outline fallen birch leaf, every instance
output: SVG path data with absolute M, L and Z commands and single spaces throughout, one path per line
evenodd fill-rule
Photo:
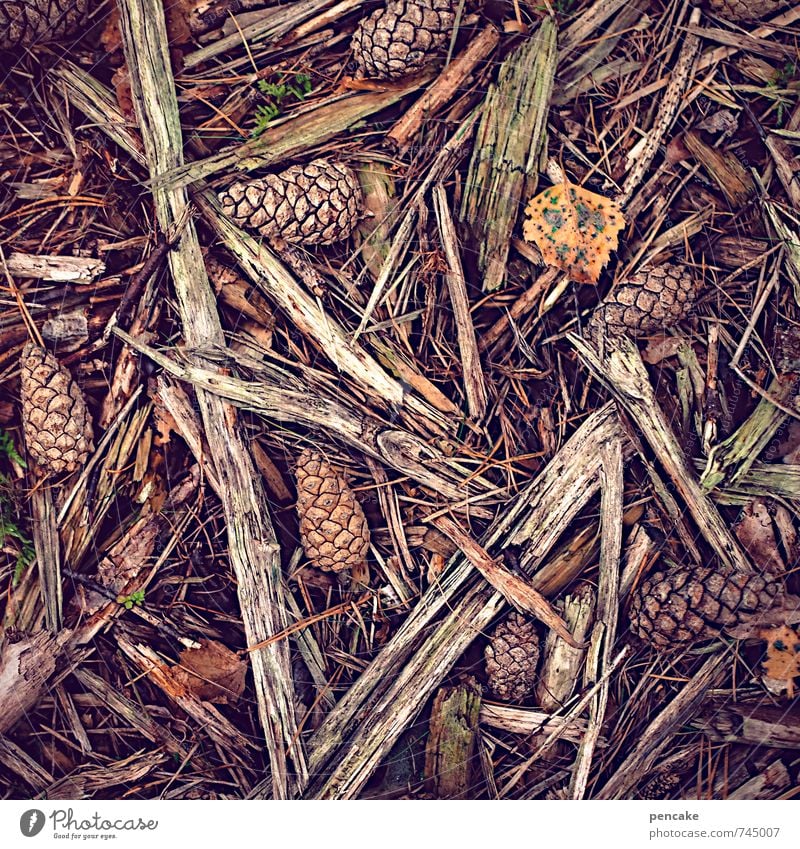
M 569 182 L 565 182 L 548 188 L 530 200 L 525 210 L 528 217 L 523 226 L 524 240 L 537 244 L 545 262 L 566 272 L 572 280 L 579 282 L 596 283 L 613 250 L 618 247 L 618 235 L 626 221 L 616 202 Z
M 760 637 L 767 641 L 767 649 L 766 658 L 762 663 L 765 675 L 764 682 L 770 691 L 780 693 L 785 691 L 789 699 L 794 697 L 794 678 L 800 676 L 800 635 L 793 629 L 784 624 L 778 627 L 765 629 L 760 632 Z

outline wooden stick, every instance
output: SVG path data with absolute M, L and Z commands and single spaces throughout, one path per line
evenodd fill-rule
M 210 392 L 197 393 L 209 448 L 219 475 L 227 484 L 221 490 L 228 535 L 229 553 L 236 578 L 247 642 L 253 645 L 284 629 L 288 625 L 280 565 L 280 553 L 260 479 L 228 405 Z M 122 38 L 131 79 L 134 103 L 139 122 L 151 178 L 157 182 L 164 175 L 183 166 L 183 145 L 175 86 L 171 68 L 163 5 L 155 0 L 119 0 Z M 281 640 L 250 654 L 259 709 L 271 766 L 274 797 L 289 798 L 305 781 L 306 769 L 295 717 L 292 675 L 288 644 Z M 224 337 L 193 222 L 189 221 L 177 246 L 168 257 L 187 344 L 196 348 L 224 344 Z M 161 230 L 168 233 L 187 215 L 188 199 L 184 189 L 161 187 L 152 191 Z
M 601 546 L 596 621 L 593 629 L 584 676 L 585 686 L 600 685 L 590 704 L 589 725 L 577 753 L 570 785 L 570 794 L 573 799 L 583 799 L 585 795 L 594 751 L 599 740 L 608 704 L 609 690 L 608 672 L 612 667 L 612 650 L 616 637 L 619 608 L 620 561 L 622 543 L 623 489 L 623 457 L 621 443 L 619 438 L 602 447 L 601 484 Z
M 644 364 L 634 343 L 626 337 L 606 341 L 605 351 L 601 356 L 588 342 L 573 334 L 567 336 L 586 364 L 600 381 L 610 388 L 631 415 L 634 422 L 640 429 L 686 504 L 699 529 L 721 560 L 738 571 L 752 572 L 753 568 L 743 550 L 731 533 L 727 524 L 698 483 L 665 415 L 658 404 Z
M 458 242 L 444 187 L 439 183 L 433 190 L 433 199 L 443 247 L 449 268 L 446 279 L 453 310 L 461 356 L 464 386 L 470 415 L 477 421 L 481 421 L 485 415 L 488 401 L 487 391 L 478 351 L 477 341 L 470 308 L 465 277 L 458 249 Z
M 271 128 L 261 135 L 231 149 L 226 149 L 195 162 L 177 165 L 157 178 L 156 184 L 176 188 L 184 187 L 222 172 L 245 172 L 278 164 L 290 158 L 304 154 L 310 149 L 323 144 L 374 113 L 386 109 L 424 85 L 430 78 L 430 74 L 424 74 L 380 92 L 336 94 L 310 111 L 301 113 L 283 123 Z
M 400 382 L 386 372 L 364 347 L 358 344 L 335 318 L 323 309 L 319 301 L 300 285 L 281 260 L 267 245 L 261 244 L 240 229 L 221 212 L 215 199 L 208 193 L 196 198 L 199 207 L 208 222 L 225 242 L 251 280 L 284 311 L 293 324 L 324 351 L 338 370 L 349 375 L 374 394 L 386 405 L 407 406 L 426 420 L 435 431 L 454 429 L 455 422 L 447 418 L 415 395 L 406 391 Z
M 476 66 L 492 52 L 499 42 L 500 37 L 496 27 L 489 25 L 470 41 L 466 49 L 450 63 L 422 96 L 417 99 L 414 103 L 390 129 L 386 135 L 386 140 L 395 144 L 401 152 L 405 152 L 426 121 L 431 120 L 463 85 Z
M 582 648 L 575 648 L 557 635 L 555 631 L 549 630 L 544 647 L 540 674 L 536 686 L 536 704 L 543 710 L 549 713 L 561 710 L 573 693 L 580 679 L 580 671 L 587 651 Z M 575 641 L 580 644 L 584 644 L 594 619 L 596 603 L 596 595 L 591 585 L 585 582 L 579 585 L 576 590 L 564 599 L 564 619 Z

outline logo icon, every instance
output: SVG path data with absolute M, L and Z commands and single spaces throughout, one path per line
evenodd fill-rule
M 23 835 L 29 837 L 33 837 L 39 834 L 42 830 L 45 824 L 45 815 L 41 810 L 35 809 L 31 809 L 22 814 L 20 821 L 20 829 Z

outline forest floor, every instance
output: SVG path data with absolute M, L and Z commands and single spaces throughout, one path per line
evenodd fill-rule
M 99 5 L 78 37 L 18 50 L 4 67 L 0 104 L 0 798 L 405 798 L 624 799 L 791 798 L 800 790 L 798 574 L 800 499 L 800 181 L 800 6 L 787 5 L 759 22 L 739 23 L 679 0 L 470 0 L 455 7 L 455 27 L 423 69 L 385 81 L 358 73 L 351 35 L 380 2 L 303 0 L 265 7 L 252 0 L 120 0 L 115 10 Z M 345 165 L 357 176 L 364 202 L 354 232 L 330 245 L 268 239 L 228 218 L 217 196 L 235 183 L 322 158 Z M 51 351 L 85 396 L 95 435 L 85 465 L 60 475 L 35 462 L 24 439 L 19 359 L 29 338 Z M 763 575 L 781 585 L 779 606 L 690 640 L 655 643 L 630 622 L 637 605 L 664 603 L 675 620 L 692 614 L 659 594 L 655 575 Z M 621 214 L 618 244 L 584 276 L 554 265 L 524 230 L 528 199 L 564 181 L 611 202 Z M 296 466 L 308 447 L 323 457 L 322 474 L 351 510 L 364 509 L 370 546 L 356 569 L 324 571 L 298 521 Z M 692 283 L 694 307 L 633 337 L 597 341 L 589 319 L 635 275 L 669 264 Z

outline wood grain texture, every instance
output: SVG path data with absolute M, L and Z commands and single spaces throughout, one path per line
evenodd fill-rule
M 261 643 L 288 625 L 280 564 L 280 554 L 261 482 L 230 407 L 217 396 L 199 390 L 198 399 L 209 448 L 221 482 L 220 492 L 227 525 L 229 555 L 237 580 L 239 597 L 248 644 Z M 121 28 L 135 106 L 151 178 L 155 180 L 183 165 L 183 143 L 162 4 L 152 0 L 123 0 L 119 3 Z M 273 795 L 278 799 L 293 796 L 306 777 L 305 759 L 298 739 L 288 642 L 278 640 L 250 653 L 259 708 L 271 765 Z M 218 313 L 193 224 L 189 220 L 176 247 L 168 257 L 187 346 L 193 349 L 225 344 Z M 188 196 L 182 188 L 159 188 L 152 191 L 161 230 L 170 234 L 188 214 Z

